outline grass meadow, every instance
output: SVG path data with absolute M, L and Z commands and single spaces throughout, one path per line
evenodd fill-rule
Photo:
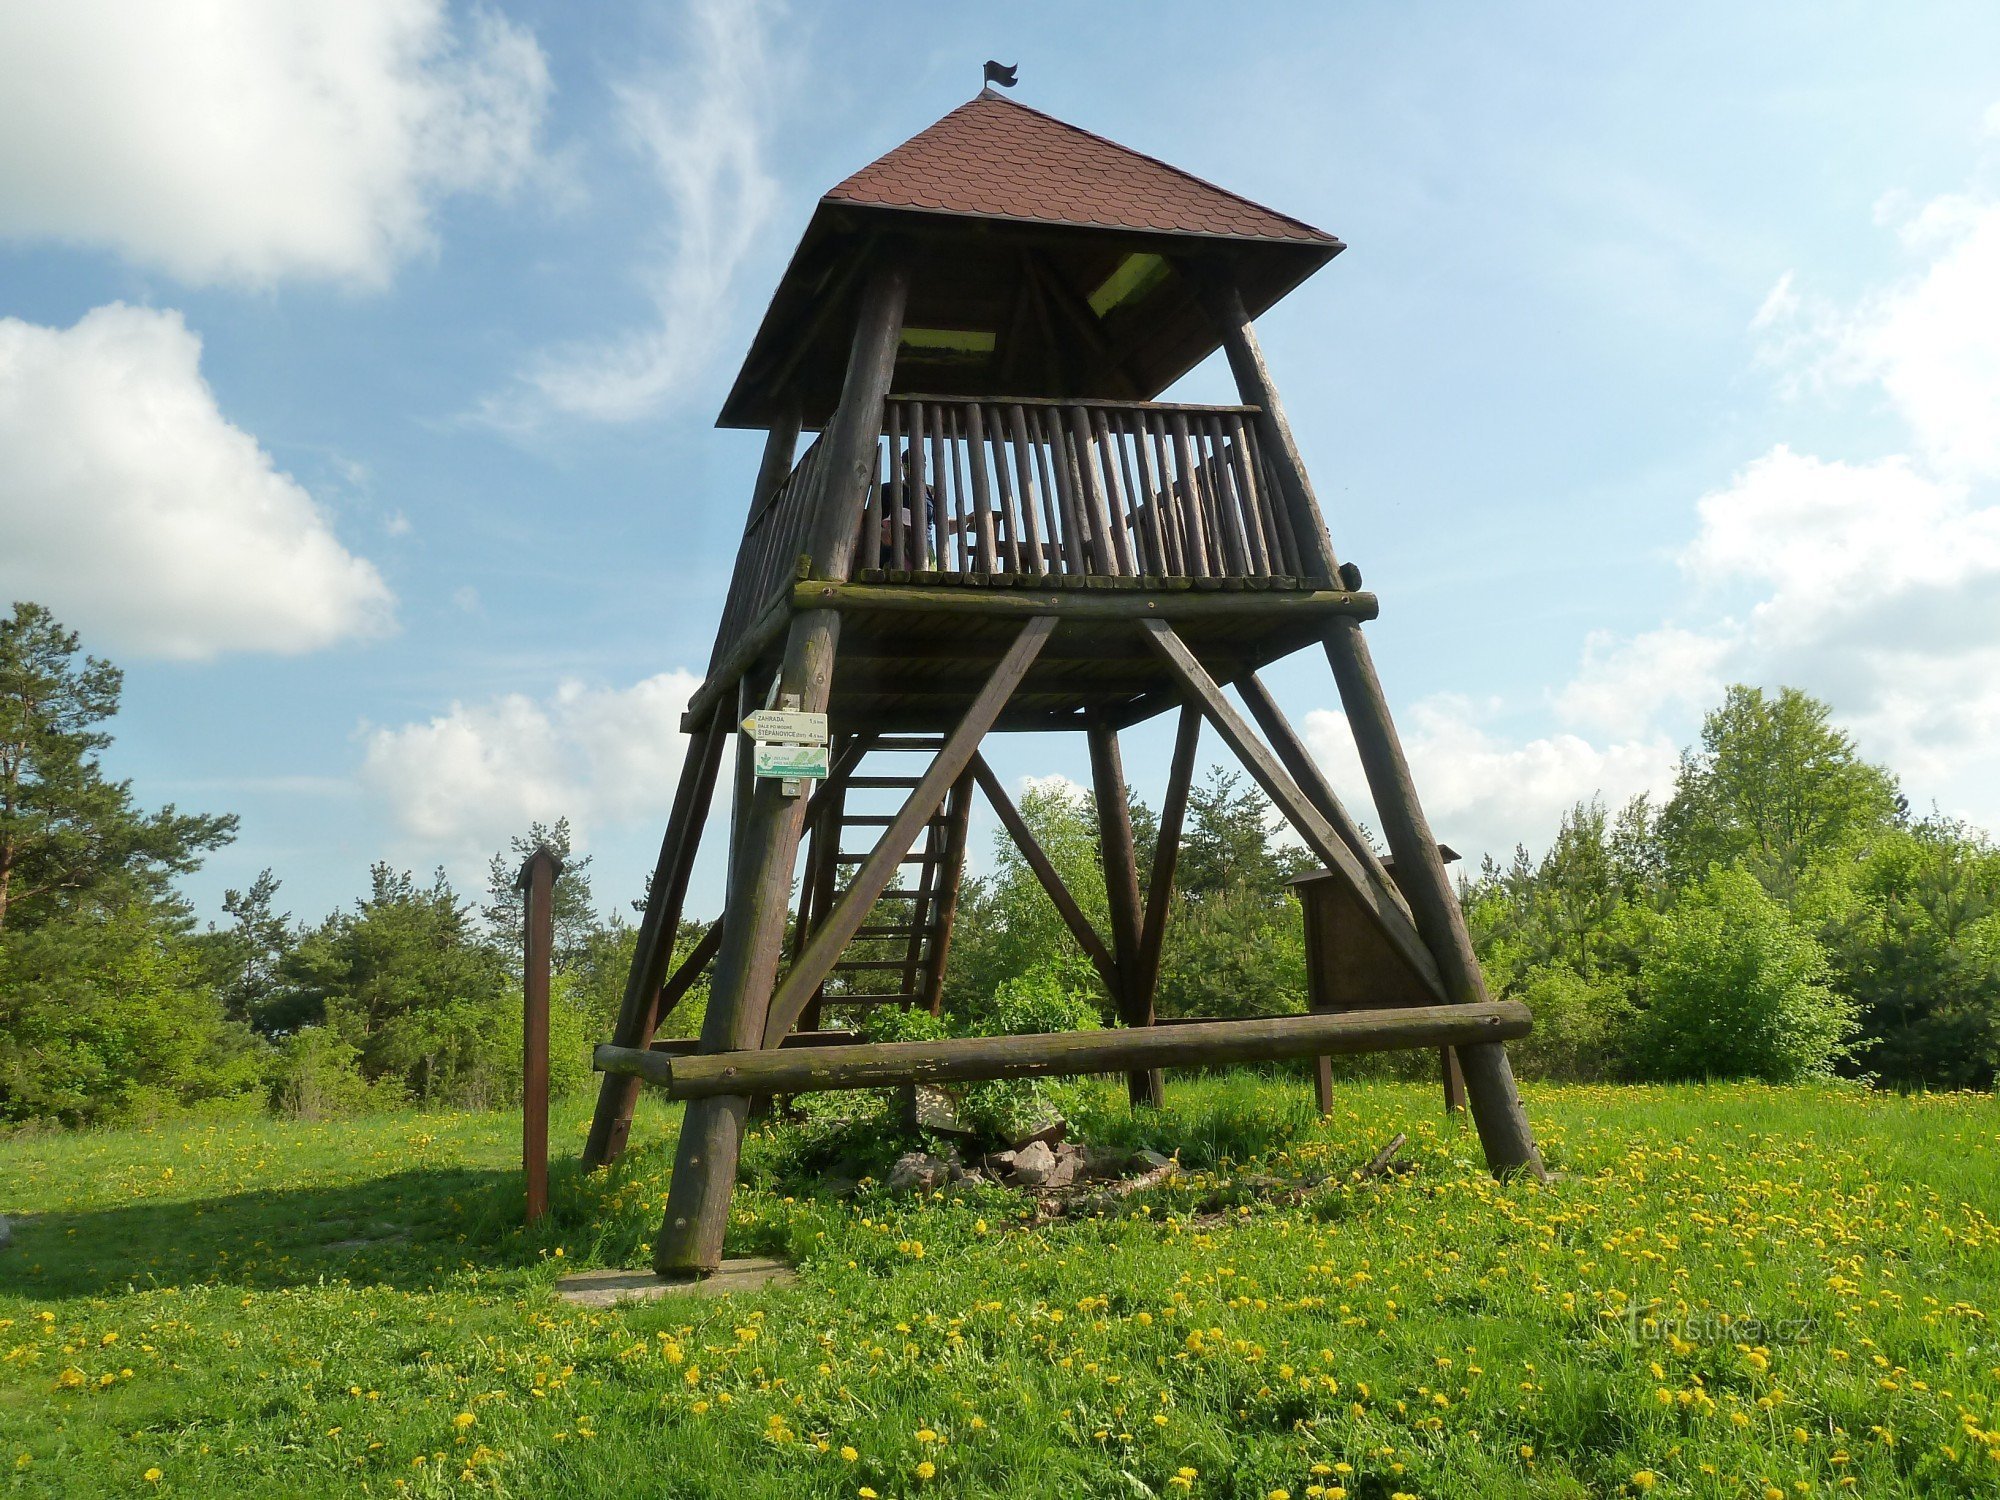
M 573 1170 L 586 1108 L 559 1115 L 554 1215 L 532 1234 L 519 1228 L 518 1116 L 406 1115 L 318 1125 L 251 1121 L 0 1139 L 0 1212 L 26 1215 L 0 1259 L 0 1494 L 42 1496 L 732 1496 L 1326 1497 L 2000 1495 L 2000 1114 L 1990 1096 L 1875 1096 L 1853 1088 L 1533 1087 L 1528 1102 L 1558 1183 L 1497 1185 L 1482 1172 L 1472 1132 L 1440 1119 L 1433 1087 L 1351 1083 L 1323 1123 L 1297 1076 L 1170 1079 L 1166 1112 L 1134 1120 L 1116 1083 L 1075 1085 L 1065 1103 L 1088 1136 L 1179 1150 L 1187 1172 L 1119 1217 L 1036 1224 L 1001 1190 L 922 1202 L 824 1194 L 786 1175 L 781 1139 L 753 1141 L 729 1249 L 794 1257 L 800 1283 L 747 1297 L 577 1309 L 551 1293 L 566 1269 L 644 1263 L 665 1190 L 675 1112 L 649 1103 L 619 1168 L 585 1181 Z M 1399 1128 L 1414 1171 L 1364 1182 L 1353 1171 Z

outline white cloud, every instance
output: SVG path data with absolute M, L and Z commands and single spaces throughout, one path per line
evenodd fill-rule
M 1949 797 L 1961 810 L 1994 821 L 2000 804 L 1976 768 L 1990 765 L 1995 734 L 2000 731 L 2000 503 L 1958 479 L 1930 477 L 1907 456 L 1851 464 L 1796 454 L 1781 445 L 1699 502 L 1700 530 L 1684 556 L 1692 574 L 1713 582 L 1748 581 L 1760 596 L 1743 621 L 1720 631 L 1729 675 L 1741 680 L 1793 683 L 1829 701 L 1871 754 L 1889 762 L 1919 794 Z M 1991 416 L 2000 424 L 2000 397 Z
M 430 244 L 432 207 L 444 192 L 508 189 L 531 165 L 550 87 L 545 59 L 530 32 L 483 8 L 456 25 L 443 0 L 205 0 L 198 6 L 65 0 L 0 7 L 0 56 L 8 60 L 0 101 L 0 236 L 39 237 L 103 246 L 196 283 L 305 277 L 380 284 L 399 259 Z
M 1729 653 L 1729 642 L 1713 635 L 1669 626 L 1622 640 L 1608 632 L 1593 632 L 1585 642 L 1583 662 L 1577 674 L 1555 696 L 1555 706 L 1562 722 L 1619 736 L 1642 736 L 1658 724 L 1664 711 L 1682 717 L 1719 701 L 1725 680 L 1723 665 Z
M 350 637 L 383 635 L 391 626 L 391 594 L 373 565 L 343 549 L 314 499 L 245 432 L 227 422 L 200 372 L 201 344 L 178 313 L 112 304 L 93 310 L 68 330 L 0 318 L 0 596 L 38 600 L 103 645 L 130 654 L 199 660 L 226 651 L 301 652 Z
M 774 5 L 726 0 L 691 0 L 685 20 L 683 55 L 677 64 L 643 80 L 631 78 L 615 89 L 627 141 L 646 163 L 660 194 L 666 221 L 657 257 L 642 275 L 656 317 L 651 325 L 602 342 L 565 346 L 542 353 L 520 376 L 521 387 L 488 400 L 483 416 L 501 427 L 527 427 L 550 412 L 608 422 L 631 420 L 653 413 L 701 376 L 717 353 L 734 312 L 736 274 L 768 232 L 777 200 L 777 186 L 766 163 L 768 125 L 790 64 L 773 50 Z
M 1487 853 L 1504 862 L 1519 842 L 1536 849 L 1552 837 L 1562 813 L 1577 801 L 1599 793 L 1614 808 L 1638 792 L 1661 793 L 1670 787 L 1679 752 L 1671 739 L 1658 733 L 1600 745 L 1574 733 L 1557 733 L 1520 742 L 1510 741 L 1487 728 L 1485 708 L 1457 695 L 1438 695 L 1418 701 L 1398 716 L 1399 734 L 1428 820 L 1436 837 L 1458 850 L 1473 870 Z M 1376 826 L 1366 784 L 1344 716 L 1337 711 L 1316 710 L 1305 716 L 1305 738 L 1352 812 Z
M 544 700 L 514 692 L 479 704 L 458 704 L 428 721 L 372 730 L 366 736 L 361 782 L 365 790 L 388 811 L 412 861 L 469 868 L 534 822 L 569 817 L 581 848 L 615 824 L 660 822 L 671 803 L 686 744 L 678 721 L 700 679 L 686 671 L 669 671 L 622 689 L 594 688 L 570 679 Z
M 1085 786 L 1062 772 L 1053 772 L 1045 775 L 1025 774 L 1016 779 L 1014 793 L 1017 804 L 1032 793 L 1053 793 L 1076 805 L 1081 805 L 1089 794 Z
M 1884 200 L 1879 215 L 1895 228 L 1906 250 L 1923 260 L 1908 276 L 1845 307 L 1799 290 L 1797 274 L 1788 271 L 1778 282 L 1751 326 L 1762 338 L 1761 354 L 1795 391 L 1842 384 L 1878 388 L 1909 427 L 1917 452 L 1935 472 L 1952 477 L 2000 478 L 2000 335 L 2000 202 L 1976 193 L 1942 195 L 1907 210 L 1900 194 Z

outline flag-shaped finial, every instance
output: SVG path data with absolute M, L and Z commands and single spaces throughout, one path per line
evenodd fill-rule
M 1004 88 L 1013 88 L 1017 81 L 1018 65 L 1005 65 L 989 59 L 984 66 L 984 83 L 989 86 L 996 84 Z

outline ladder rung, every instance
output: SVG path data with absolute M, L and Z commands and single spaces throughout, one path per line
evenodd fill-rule
M 921 778 L 917 777 L 887 776 L 851 776 L 846 785 L 851 789 L 912 789 L 920 784 Z
M 923 751 L 934 752 L 943 749 L 944 741 L 943 736 L 884 736 L 867 745 L 867 753 L 886 752 L 912 752 Z
M 896 898 L 932 900 L 936 894 L 932 891 L 907 888 L 893 888 L 882 891 L 876 900 Z
M 858 929 L 854 935 L 856 939 L 885 938 L 907 939 L 920 934 L 926 936 L 934 935 L 936 929 L 933 924 L 927 924 L 920 928 L 909 926 L 864 926 Z
M 834 972 L 853 970 L 901 970 L 907 968 L 922 969 L 926 967 L 925 962 L 921 960 L 913 964 L 904 959 L 880 959 L 876 960 L 846 960 L 838 962 L 834 965 Z
M 905 865 L 929 865 L 942 863 L 942 855 L 912 854 L 902 858 L 899 863 Z M 859 865 L 871 858 L 872 854 L 848 853 L 841 853 L 835 856 L 836 864 L 849 865 Z
M 828 994 L 822 997 L 824 1004 L 830 1006 L 872 1006 L 890 1004 L 902 1005 L 919 1000 L 919 995 L 898 993 L 892 994 L 853 995 L 845 994 Z
M 842 816 L 841 827 L 888 827 L 895 821 L 897 815 L 885 814 L 857 814 Z M 924 826 L 941 827 L 948 821 L 942 816 L 930 818 Z

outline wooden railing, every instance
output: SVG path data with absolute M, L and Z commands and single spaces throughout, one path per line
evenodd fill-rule
M 1307 556 L 1257 443 L 1254 408 L 1131 403 L 981 402 L 914 397 L 889 400 L 877 464 L 863 510 L 853 576 L 862 581 L 902 580 L 908 574 L 994 582 L 1083 577 L 1239 582 L 1250 586 L 1290 587 L 1305 577 Z
M 1143 586 L 1282 588 L 1329 586 L 1314 573 L 1315 539 L 1302 538 L 1256 437 L 1256 407 L 1032 400 L 972 401 L 897 396 L 888 401 L 873 474 L 858 512 L 859 531 L 849 573 L 855 581 L 1079 586 L 1085 579 L 1119 579 Z M 717 659 L 743 638 L 795 579 L 822 496 L 822 442 L 816 441 L 746 526 L 717 639 Z
M 823 444 L 815 439 L 784 482 L 748 520 L 724 608 L 711 667 L 755 624 L 759 615 L 794 579 L 799 558 L 805 550 L 815 508 Z

